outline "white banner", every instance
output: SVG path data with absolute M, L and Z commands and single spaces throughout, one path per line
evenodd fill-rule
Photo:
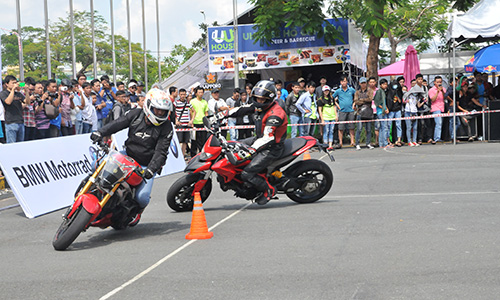
M 74 193 L 82 179 L 91 172 L 92 159 L 89 154 L 89 147 L 92 145 L 88 134 L 9 144 L 0 144 L 0 165 L 11 188 L 27 217 L 32 218 L 69 206 L 74 200 Z M 175 133 L 174 135 L 166 164 L 163 169 L 161 176 L 183 171 L 185 167 L 185 161 Z M 123 142 L 126 138 L 126 130 L 117 133 L 117 137 L 123 136 Z M 124 145 L 118 137 L 119 145 Z

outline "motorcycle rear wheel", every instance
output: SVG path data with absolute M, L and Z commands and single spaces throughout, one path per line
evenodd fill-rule
M 295 168 L 293 165 L 288 168 L 291 172 L 287 173 L 287 177 L 293 178 L 299 182 L 299 186 L 294 191 L 285 193 L 292 200 L 298 203 L 311 203 L 317 201 L 325 196 L 329 191 L 333 183 L 333 174 L 330 168 L 322 161 L 311 159 L 305 163 L 299 162 Z
M 203 178 L 203 174 L 198 173 L 196 174 L 188 174 L 180 178 L 176 181 L 172 185 L 168 190 L 166 200 L 169 207 L 175 211 L 180 212 L 192 211 L 194 199 L 193 193 L 194 187 L 197 182 Z M 212 181 L 210 177 L 200 192 L 200 195 L 203 203 L 208 198 L 211 192 L 212 188 Z
M 55 235 L 52 243 L 55 250 L 59 251 L 64 250 L 72 244 L 72 243 L 85 228 L 90 221 L 93 215 L 88 212 L 81 205 L 70 218 L 64 220 L 58 229 Z

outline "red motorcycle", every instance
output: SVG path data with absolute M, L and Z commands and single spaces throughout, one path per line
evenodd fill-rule
M 91 147 L 91 156 L 95 159 L 97 168 L 94 173 L 83 180 L 77 189 L 75 201 L 63 216 L 63 221 L 56 233 L 52 243 L 55 250 L 64 250 L 71 245 L 81 232 L 85 231 L 91 226 L 103 228 L 110 226 L 116 229 L 124 229 L 128 227 L 133 219 L 140 209 L 134 198 L 135 188 L 143 182 L 143 171 L 140 165 L 132 158 L 114 150 L 109 150 L 108 145 L 101 142 L 97 148 Z
M 169 189 L 166 197 L 169 207 L 174 210 L 180 212 L 192 210 L 194 194 L 199 192 L 203 202 L 209 197 L 212 189 L 211 173 L 215 172 L 221 189 L 225 191 L 231 190 L 235 191 L 235 196 L 249 200 L 255 200 L 260 194 L 253 186 L 241 180 L 241 174 L 246 165 L 250 163 L 251 158 L 250 153 L 254 150 L 240 142 L 226 140 L 222 135 L 217 122 L 215 122 L 213 130 L 208 118 L 204 118 L 204 124 L 210 135 L 201 152 L 190 160 L 185 169 L 187 174 L 177 180 Z M 260 176 L 266 178 L 276 189 L 277 193 L 285 194 L 292 200 L 299 203 L 312 203 L 324 197 L 329 191 L 333 183 L 333 174 L 328 165 L 322 161 L 314 159 L 300 161 L 292 164 L 282 171 L 280 170 L 286 166 L 302 154 L 313 147 L 317 147 L 328 154 L 331 160 L 334 161 L 333 155 L 327 151 L 327 145 L 320 144 L 315 138 L 307 136 L 285 140 L 282 156 L 268 167 Z

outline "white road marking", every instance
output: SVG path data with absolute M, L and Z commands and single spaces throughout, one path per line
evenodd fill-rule
M 19 204 L 12 204 L 14 205 L 10 205 L 5 207 L 0 208 L 0 212 L 1 211 L 9 209 L 16 207 L 18 207 L 21 205 Z
M 175 250 L 151 266 L 133 278 L 112 291 L 100 298 L 102 300 L 108 299 L 122 290 L 126 287 L 130 285 L 146 275 L 162 264 L 166 261 L 186 248 L 199 240 L 191 240 Z M 230 219 L 253 203 L 251 201 L 225 218 L 218 222 L 207 230 L 211 231 L 226 221 Z
M 430 196 L 463 195 L 468 195 L 491 194 L 500 194 L 500 191 L 477 191 L 473 192 L 449 192 L 427 193 L 407 193 L 385 194 L 372 194 L 352 195 L 334 196 L 333 199 L 344 198 L 367 198 L 390 197 L 394 197 L 417 196 Z

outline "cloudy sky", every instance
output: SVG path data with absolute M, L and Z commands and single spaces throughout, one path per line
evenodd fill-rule
M 182 44 L 188 46 L 202 34 L 197 25 L 204 22 L 204 16 L 200 13 L 202 9 L 205 13 L 207 23 L 217 22 L 224 23 L 232 19 L 233 11 L 233 0 L 158 0 L 160 9 L 160 42 L 162 55 L 169 55 L 166 51 L 170 51 L 175 44 Z M 21 12 L 21 26 L 27 26 L 44 27 L 44 0 L 20 0 Z M 156 0 L 145 0 L 146 38 L 146 48 L 155 54 L 157 49 L 156 30 Z M 141 0 L 129 0 L 131 15 L 131 41 L 142 43 L 143 39 L 142 32 L 142 21 Z M 126 0 L 113 0 L 115 33 L 127 37 L 127 25 Z M 0 28 L 17 29 L 16 8 L 16 0 L 3 1 L 0 13 Z M 66 17 L 69 10 L 69 0 L 48 0 L 49 22 L 57 20 L 61 17 Z M 105 18 L 110 26 L 110 0 L 94 0 L 94 9 Z M 74 10 L 90 11 L 90 0 L 73 0 Z M 238 15 L 251 7 L 246 0 L 237 0 Z M 6 33 L 0 29 L 1 34 Z

